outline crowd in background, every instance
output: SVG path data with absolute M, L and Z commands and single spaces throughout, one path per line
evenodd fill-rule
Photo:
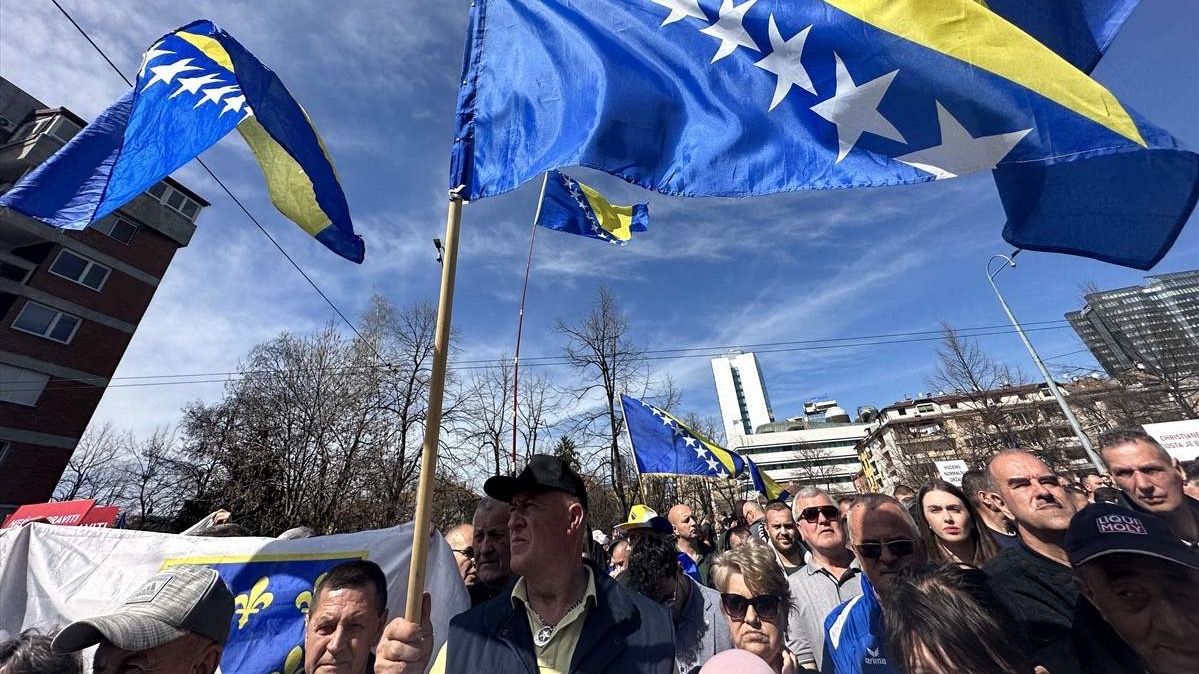
M 1139 431 L 1115 431 L 1100 439 L 1105 470 L 1069 484 L 1034 455 L 1015 448 L 999 452 L 956 485 L 936 479 L 916 488 L 900 485 L 887 494 L 834 495 L 807 486 L 784 502 L 739 501 L 729 513 L 697 513 L 687 504 L 673 505 L 663 516 L 641 504 L 611 530 L 590 527 L 585 483 L 564 461 L 535 455 L 519 475 L 489 478 L 472 520 L 444 531 L 474 606 L 452 619 L 444 645 L 435 651 L 427 597 L 420 622 L 387 615 L 387 578 L 373 561 L 340 564 L 320 581 L 305 621 L 303 671 L 308 674 L 534 672 L 853 674 L 882 673 L 1072 674 L 1077 673 L 1194 674 L 1199 663 L 1199 466 L 1179 464 L 1151 437 Z M 234 613 L 233 598 L 215 571 L 181 566 L 155 577 L 110 615 L 73 622 L 51 637 L 32 633 L 0 645 L 0 674 L 65 674 L 79 671 L 78 652 L 95 644 L 94 672 L 214 674 Z

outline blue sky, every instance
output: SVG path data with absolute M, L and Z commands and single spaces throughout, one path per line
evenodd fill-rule
M 650 201 L 652 231 L 621 250 L 592 240 L 543 231 L 538 237 L 522 351 L 525 356 L 559 356 L 563 342 L 551 328 L 557 318 L 581 316 L 601 282 L 612 286 L 629 315 L 635 338 L 649 349 L 743 345 L 937 329 L 940 319 L 965 328 L 1006 322 L 983 275 L 988 256 L 1011 251 L 999 235 L 1005 219 L 989 174 L 908 187 L 783 195 L 752 199 L 681 199 L 654 194 L 582 168 L 571 173 L 620 202 Z M 203 3 L 61 0 L 63 4 L 126 73 L 134 71 L 143 50 L 160 35 L 199 17 L 215 20 L 276 71 L 313 118 L 334 157 L 359 231 L 367 240 L 366 262 L 358 267 L 329 253 L 280 216 L 269 203 L 256 164 L 236 133 L 203 157 L 345 312 L 356 316 L 376 290 L 400 305 L 437 296 L 438 273 L 430 240 L 443 234 L 449 149 L 468 1 Z M 304 333 L 330 320 L 332 311 L 197 166 L 189 165 L 175 175 L 210 201 L 191 245 L 177 256 L 115 376 L 232 371 L 250 347 L 285 330 Z M 1192 148 L 1199 146 L 1199 2 L 1146 2 L 1136 10 L 1094 75 L 1124 102 Z M 536 183 L 509 194 L 469 204 L 465 210 L 454 320 L 464 360 L 511 353 Z M 48 1 L 0 4 L 0 74 L 45 102 L 92 118 L 127 88 Z M 934 363 L 935 341 L 884 346 L 760 353 L 776 415 L 797 415 L 806 399 L 827 394 L 851 410 L 860 405 L 882 406 L 922 390 Z M 1006 297 L 1022 321 L 1054 320 L 1080 305 L 1078 286 L 1090 280 L 1105 288 L 1137 284 L 1146 274 L 1082 258 L 1027 252 L 999 280 Z M 177 421 L 180 406 L 192 399 L 218 399 L 222 385 L 210 384 L 109 388 L 95 418 L 141 432 Z M 717 415 L 716 396 L 707 357 L 652 361 L 684 392 L 679 412 Z M 1199 268 L 1199 233 L 1193 217 L 1172 251 L 1150 274 Z M 1045 357 L 1082 348 L 1071 329 L 1035 332 L 1032 339 Z M 983 338 L 990 354 L 1034 372 L 1014 334 Z M 1052 362 L 1093 368 L 1091 356 L 1082 352 Z M 567 380 L 565 368 L 544 368 L 546 375 Z

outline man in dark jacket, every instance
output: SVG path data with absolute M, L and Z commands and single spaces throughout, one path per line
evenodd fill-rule
M 590 570 L 578 554 L 586 531 L 587 496 L 582 479 L 559 458 L 537 454 L 518 477 L 494 476 L 483 485 L 487 495 L 510 504 L 509 533 L 512 572 L 521 577 L 511 591 L 452 618 L 447 642 L 436 659 L 430 672 L 616 672 L 669 674 L 675 665 L 671 618 L 663 607 Z M 401 618 L 389 625 L 377 651 L 376 674 L 422 673 L 431 654 L 428 622 L 418 625 Z

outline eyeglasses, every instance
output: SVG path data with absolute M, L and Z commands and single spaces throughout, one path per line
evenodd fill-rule
M 462 549 L 452 549 L 453 552 L 461 555 L 472 560 L 475 556 L 475 552 L 473 546 L 469 546 Z
M 878 559 L 882 556 L 882 552 L 884 545 L 895 557 L 905 557 L 914 553 L 915 547 L 915 541 L 910 539 L 898 539 L 881 543 L 860 543 L 853 546 L 861 557 L 869 559 Z
M 758 595 L 752 598 L 748 598 L 738 594 L 722 593 L 721 597 L 722 607 L 731 619 L 739 622 L 744 620 L 749 606 L 753 606 L 755 612 L 760 619 L 767 621 L 773 621 L 777 619 L 780 606 L 780 598 L 773 595 Z
M 805 521 L 811 523 L 817 522 L 820 515 L 823 515 L 828 521 L 839 520 L 840 516 L 840 512 L 839 508 L 833 505 L 825 505 L 821 506 L 813 506 L 805 508 L 799 513 L 800 518 Z

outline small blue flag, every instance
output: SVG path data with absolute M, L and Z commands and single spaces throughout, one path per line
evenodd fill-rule
M 163 37 L 145 52 L 134 88 L 0 198 L 0 204 L 54 226 L 79 230 L 109 214 L 206 150 L 236 127 L 250 145 L 264 173 L 272 200 L 281 212 L 335 253 L 359 263 L 364 257 L 364 242 L 354 232 L 346 200 L 333 166 L 311 122 L 278 78 L 230 35 L 208 21 L 196 21 Z
M 709 477 L 732 478 L 739 476 L 745 466 L 741 457 L 710 442 L 662 409 L 622 394 L 621 402 L 626 426 L 639 472 L 645 474 L 695 475 Z
M 550 229 L 584 236 L 623 245 L 631 238 L 633 232 L 646 232 L 649 216 L 647 204 L 637 204 L 626 206 L 612 204 L 596 190 L 575 180 L 555 169 L 547 172 L 544 194 L 538 213 L 537 224 Z
M 937 180 L 992 169 L 1007 218 L 1003 237 L 1018 248 L 1075 254 L 1142 269 L 1151 267 L 1169 250 L 1199 197 L 1199 156 L 1131 111 L 1079 67 L 1091 67 L 1134 3 L 1109 0 L 1080 4 L 1008 0 L 997 3 L 1049 46 L 975 0 L 722 0 L 719 4 L 695 0 L 476 0 L 472 5 L 451 161 L 451 187 L 463 186 L 469 200 L 498 195 L 558 166 L 587 166 L 665 194 L 688 196 L 747 196 L 799 190 L 894 185 Z M 1070 28 L 1051 31 L 1055 21 Z
M 764 496 L 769 501 L 784 501 L 791 495 L 786 490 L 767 474 L 761 470 L 753 460 L 747 457 L 745 457 L 746 467 L 755 490 Z

